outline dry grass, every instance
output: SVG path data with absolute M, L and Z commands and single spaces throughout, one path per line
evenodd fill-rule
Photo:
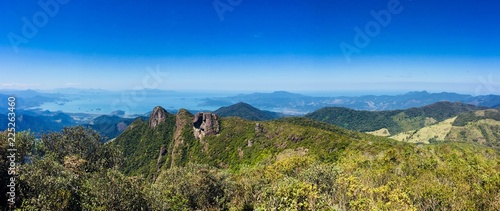
M 375 131 L 370 132 L 366 132 L 366 133 L 378 136 L 387 137 L 391 136 L 391 135 L 388 129 L 387 128 L 383 128 Z
M 400 141 L 415 143 L 429 143 L 429 140 L 433 139 L 440 140 L 445 140 L 446 135 L 451 131 L 452 127 L 452 123 L 455 121 L 456 117 L 451 118 L 439 123 L 416 130 L 408 131 L 391 136 L 390 138 Z

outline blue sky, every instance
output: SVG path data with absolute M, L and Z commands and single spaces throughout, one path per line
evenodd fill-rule
M 473 94 L 500 94 L 500 14 L 500 2 L 467 0 L 450 2 L 425 0 L 388 0 L 367 2 L 359 0 L 314 0 L 310 1 L 284 0 L 267 1 L 261 0 L 219 0 L 111 1 L 40 0 L 46 7 L 35 1 L 3 1 L 0 10 L 0 70 L 5 77 L 0 78 L 0 89 L 49 89 L 65 87 L 96 88 L 115 90 L 145 88 L 145 84 L 153 88 L 173 90 L 238 91 L 246 92 L 283 90 L 301 92 L 341 92 L 345 91 L 374 92 L 402 92 L 415 90 L 450 91 Z M 355 44 L 359 35 L 356 27 L 370 40 Z M 356 52 L 347 56 L 341 42 L 351 46 Z M 151 79 L 151 70 L 161 73 L 161 80 Z M 380 15 L 381 21 L 372 14 L 390 14 L 390 18 Z M 37 32 L 27 30 L 31 24 Z

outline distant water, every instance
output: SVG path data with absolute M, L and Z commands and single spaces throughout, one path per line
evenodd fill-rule
M 62 111 L 68 113 L 81 113 L 104 114 L 109 114 L 114 111 L 119 110 L 125 111 L 127 115 L 144 114 L 151 111 L 156 106 L 161 106 L 168 110 L 176 110 L 181 108 L 185 108 L 189 110 L 208 110 L 212 111 L 218 109 L 218 107 L 204 106 L 199 105 L 204 99 L 214 97 L 222 97 L 222 94 L 188 93 L 178 93 L 174 92 L 162 93 L 150 93 L 129 91 L 131 92 L 115 92 L 95 93 L 75 94 L 67 95 L 65 98 L 69 101 L 65 102 L 64 101 L 45 103 L 38 107 L 43 110 L 56 111 Z

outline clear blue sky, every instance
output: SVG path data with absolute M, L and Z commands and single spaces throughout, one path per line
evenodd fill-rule
M 52 3 L 47 11 L 35 1 L 2 1 L 0 8 L 0 89 L 20 88 L 45 89 L 68 87 L 108 89 L 112 90 L 142 88 L 149 74 L 147 67 L 169 74 L 158 83 L 154 83 L 154 88 L 173 90 L 246 91 L 272 91 L 276 90 L 325 92 L 360 91 L 409 91 L 414 90 L 447 91 L 475 94 L 500 94 L 500 2 L 492 0 L 433 1 L 429 0 L 383 0 L 379 1 L 349 0 L 241 0 L 166 0 L 162 1 L 96 0 L 40 0 L 40 2 L 57 3 L 57 11 Z M 389 11 L 391 18 L 385 23 L 377 22 L 371 11 L 381 14 L 381 10 Z M 356 26 L 371 40 L 356 46 Z M 358 50 L 346 57 L 341 42 L 354 47 Z M 37 32 L 28 30 L 32 23 Z M 213 3 L 218 4 L 219 14 Z

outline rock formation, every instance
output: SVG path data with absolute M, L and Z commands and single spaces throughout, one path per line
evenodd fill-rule
M 176 166 L 179 164 L 185 155 L 183 153 L 186 149 L 184 148 L 188 147 L 184 144 L 184 138 L 182 134 L 182 132 L 186 130 L 187 129 L 189 130 L 192 124 L 193 115 L 188 111 L 185 109 L 180 109 L 177 114 L 176 117 L 176 125 L 175 127 L 173 141 L 171 145 L 172 146 L 171 155 L 171 162 L 170 167 Z
M 168 112 L 163 108 L 159 106 L 158 106 L 154 108 L 152 113 L 150 114 L 149 121 L 149 125 L 151 129 L 153 129 L 161 123 L 165 121 L 166 117 Z
M 219 133 L 219 125 L 218 118 L 217 114 L 200 112 L 195 115 L 193 119 L 193 123 L 194 135 L 196 139 L 201 139 L 206 136 L 210 135 L 214 135 Z

